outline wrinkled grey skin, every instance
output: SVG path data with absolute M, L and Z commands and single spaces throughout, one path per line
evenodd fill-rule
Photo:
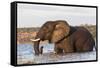
M 63 37 L 59 40 L 55 42 L 54 41 L 55 46 L 54 49 L 57 54 L 62 53 L 79 52 L 83 52 L 92 51 L 93 50 L 93 46 L 95 45 L 94 39 L 93 39 L 91 34 L 90 33 L 86 28 L 82 27 L 75 27 L 69 26 L 70 30 L 69 34 L 64 37 Z M 57 30 L 60 30 L 60 28 L 58 29 L 55 28 L 57 24 L 60 24 L 57 22 L 62 21 L 60 22 L 64 22 L 66 21 L 59 20 L 57 21 L 48 21 L 41 27 L 36 36 L 35 39 L 40 38 L 40 40 L 39 41 L 35 41 L 34 43 L 34 47 L 35 55 L 39 55 L 40 53 L 39 45 L 40 41 L 48 40 L 50 42 L 48 43 L 53 43 L 51 39 L 52 39 L 53 32 Z M 65 25 L 67 25 L 66 23 Z M 64 31 L 63 33 L 65 33 Z

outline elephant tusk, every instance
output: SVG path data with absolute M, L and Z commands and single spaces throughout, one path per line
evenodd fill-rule
M 39 41 L 41 39 L 39 38 L 37 39 L 29 39 L 32 41 Z

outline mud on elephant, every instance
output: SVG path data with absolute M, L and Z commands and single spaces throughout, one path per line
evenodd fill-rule
M 44 24 L 43 25 L 38 32 L 35 38 L 36 39 L 31 40 L 34 41 L 34 47 L 35 55 L 39 55 L 41 53 L 39 47 L 40 40 L 41 41 L 48 40 L 50 44 L 51 43 L 54 43 L 55 45 L 54 49 L 56 53 L 57 54 L 64 53 L 79 52 L 83 52 L 92 51 L 93 49 L 94 44 L 95 46 L 95 42 L 91 34 L 86 28 L 82 27 L 74 27 L 69 25 L 66 21 L 62 20 L 58 20 L 54 21 L 48 21 Z

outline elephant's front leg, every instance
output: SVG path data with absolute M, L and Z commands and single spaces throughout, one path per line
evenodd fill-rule
M 62 54 L 63 53 L 63 49 L 62 49 L 56 44 L 54 48 L 55 54 Z

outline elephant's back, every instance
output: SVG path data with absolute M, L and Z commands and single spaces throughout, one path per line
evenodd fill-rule
M 79 37 L 84 37 L 88 38 L 92 37 L 92 34 L 84 27 L 76 27 L 77 30 L 74 32 L 76 32 L 75 36 L 76 35 Z

